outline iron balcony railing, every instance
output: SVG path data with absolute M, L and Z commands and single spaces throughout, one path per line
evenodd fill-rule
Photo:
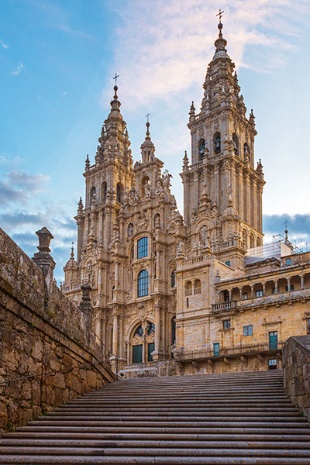
M 216 352 L 212 349 L 200 349 L 189 351 L 183 351 L 181 350 L 175 353 L 175 359 L 180 362 L 185 361 L 194 361 L 230 357 L 260 354 L 281 351 L 283 346 L 283 342 L 279 342 L 272 345 L 268 343 L 264 343 L 252 345 L 242 345 L 226 348 L 221 348 Z

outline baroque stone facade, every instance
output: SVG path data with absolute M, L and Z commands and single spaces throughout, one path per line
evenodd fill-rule
M 185 151 L 181 176 L 184 187 L 184 219 L 179 212 L 175 199 L 170 190 L 170 175 L 163 167 L 163 162 L 155 156 L 155 147 L 151 139 L 149 120 L 146 126 L 146 137 L 141 146 L 141 160 L 134 163 L 126 125 L 121 113 L 116 85 L 110 112 L 102 127 L 94 164 L 87 157 L 85 170 L 86 194 L 84 203 L 80 198 L 76 219 L 78 227 L 77 258 L 72 254 L 65 267 L 65 280 L 62 290 L 72 300 L 78 303 L 81 298 L 81 284 L 91 285 L 91 300 L 93 308 L 93 326 L 99 340 L 109 348 L 114 369 L 126 376 L 160 374 L 172 374 L 272 368 L 281 364 L 281 345 L 291 335 L 307 334 L 310 321 L 310 254 L 295 254 L 287 237 L 282 241 L 263 247 L 262 215 L 263 169 L 260 159 L 255 165 L 254 149 L 255 119 L 252 109 L 248 116 L 232 61 L 228 55 L 220 21 L 214 56 L 207 69 L 200 112 L 196 113 L 193 102 L 190 108 L 188 125 L 191 135 L 191 157 Z

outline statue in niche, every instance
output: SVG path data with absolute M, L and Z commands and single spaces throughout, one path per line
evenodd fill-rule
M 181 241 L 180 241 L 177 246 L 177 256 L 184 255 L 184 243 Z
M 206 225 L 205 225 L 200 229 L 199 236 L 200 242 L 202 246 L 203 247 L 207 246 L 207 237 L 208 229 Z
M 146 183 L 144 185 L 145 197 L 149 197 L 151 194 L 150 185 L 148 181 L 146 181 Z
M 133 235 L 133 225 L 131 222 L 128 226 L 127 231 L 127 236 L 130 237 Z
M 160 195 L 163 190 L 162 180 L 159 178 L 157 178 L 155 191 L 155 195 Z

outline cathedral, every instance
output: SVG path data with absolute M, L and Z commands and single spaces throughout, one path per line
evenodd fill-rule
M 254 111 L 248 114 L 240 89 L 234 63 L 228 55 L 220 18 L 214 55 L 206 71 L 201 105 L 199 111 L 191 104 L 188 124 L 191 140 L 191 154 L 185 153 L 180 167 L 184 193 L 184 217 L 180 213 L 170 189 L 171 178 L 162 161 L 156 157 L 148 120 L 139 162 L 133 160 L 127 128 L 121 113 L 118 88 L 115 84 L 110 112 L 102 127 L 94 163 L 87 157 L 84 174 L 86 186 L 84 201 L 80 198 L 76 220 L 78 229 L 77 256 L 73 254 L 65 266 L 65 281 L 61 289 L 72 302 L 80 303 L 82 296 L 81 285 L 89 285 L 92 308 L 92 327 L 98 342 L 109 350 L 112 367 L 120 376 L 126 377 L 273 369 L 281 366 L 281 347 L 289 336 L 308 334 L 310 329 L 310 253 L 296 253 L 287 237 L 264 246 L 262 224 L 262 195 L 265 182 L 261 160 L 255 161 L 254 140 L 256 135 Z

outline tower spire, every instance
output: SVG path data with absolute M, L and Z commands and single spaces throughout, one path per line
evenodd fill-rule
M 155 149 L 155 147 L 151 139 L 150 132 L 150 123 L 149 119 L 150 115 L 151 114 L 147 113 L 146 118 L 147 119 L 146 126 L 146 134 L 145 139 L 141 146 L 142 156 L 142 161 L 144 162 L 148 162 L 153 160 Z

